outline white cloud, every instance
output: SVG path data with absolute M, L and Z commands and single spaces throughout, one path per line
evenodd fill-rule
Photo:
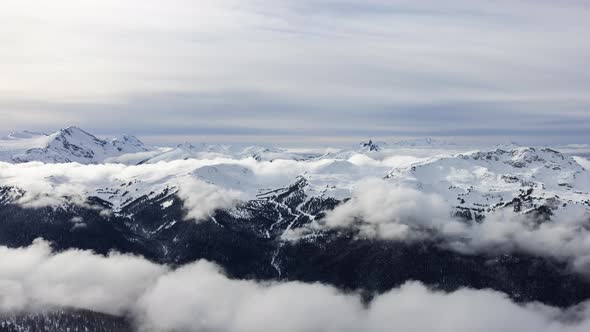
M 555 259 L 569 263 L 573 269 L 590 277 L 590 234 L 588 227 L 590 220 L 590 211 L 584 206 L 572 206 L 554 211 L 550 221 L 540 224 L 533 216 L 514 212 L 508 209 L 502 209 L 487 214 L 483 222 L 465 222 L 453 217 L 449 205 L 438 195 L 424 192 L 386 179 L 371 179 L 358 182 L 351 199 L 327 213 L 322 225 L 333 228 L 344 227 L 351 227 L 360 231 L 360 235 L 365 237 L 395 240 L 417 240 L 427 238 L 436 238 L 451 249 L 467 254 L 490 253 L 522 252 Z
M 499 211 L 488 215 L 483 222 L 457 228 L 441 234 L 447 237 L 450 247 L 461 252 L 472 253 L 491 253 L 520 251 L 544 257 L 549 257 L 570 263 L 572 268 L 590 277 L 590 233 L 587 226 L 590 221 L 590 214 L 585 207 L 574 208 L 557 210 L 551 221 L 540 224 L 532 216 L 516 214 L 510 211 Z
M 367 331 L 393 330 L 448 331 L 466 330 L 519 331 L 587 331 L 590 326 L 590 311 L 585 303 L 565 311 L 535 303 L 520 305 L 513 303 L 503 294 L 487 290 L 462 289 L 451 293 L 435 292 L 416 282 L 411 282 L 376 297 L 366 306 L 357 294 L 345 294 L 330 286 L 295 282 L 279 283 L 229 279 L 218 266 L 205 261 L 198 261 L 175 270 L 156 265 L 138 257 L 116 254 L 103 257 L 87 251 L 71 250 L 59 253 L 52 253 L 48 244 L 39 240 L 29 247 L 16 249 L 0 247 L 0 313 L 41 310 L 50 307 L 82 308 L 112 314 L 130 314 L 141 331 L 229 331 L 233 332 L 308 331 L 362 330 Z
M 20 197 L 16 202 L 26 207 L 36 207 L 57 206 L 69 202 L 86 207 L 86 197 L 91 196 L 100 197 L 114 204 L 115 211 L 131 199 L 136 199 L 144 195 L 151 196 L 159 194 L 165 189 L 178 190 L 178 195 L 184 200 L 185 206 L 191 212 L 189 217 L 197 219 L 205 217 L 216 209 L 228 208 L 242 199 L 254 199 L 260 190 L 283 188 L 293 183 L 297 177 L 304 174 L 308 176 L 312 187 L 318 192 L 324 190 L 327 185 L 336 186 L 340 196 L 347 196 L 353 184 L 358 180 L 366 176 L 383 176 L 396 161 L 352 158 L 350 161 L 329 159 L 302 161 L 284 159 L 276 159 L 272 161 L 257 161 L 253 158 L 233 159 L 228 156 L 221 156 L 216 158 L 163 161 L 152 164 L 131 165 L 113 164 L 84 165 L 75 163 L 55 164 L 46 164 L 38 162 L 15 164 L 0 162 L 0 186 L 14 186 L 24 190 L 24 196 Z
M 243 196 L 239 191 L 221 188 L 192 177 L 190 173 L 193 169 L 224 161 L 220 160 L 200 160 L 178 161 L 132 166 L 117 164 L 83 165 L 75 163 L 57 164 L 46 164 L 38 162 L 19 164 L 0 163 L 0 185 L 17 187 L 24 190 L 24 195 L 15 201 L 26 208 L 55 207 L 68 203 L 88 207 L 87 197 L 92 196 L 101 197 L 114 204 L 114 208 L 118 209 L 130 198 L 136 199 L 144 195 L 157 195 L 167 188 L 178 189 L 178 195 L 184 200 L 185 206 L 189 211 L 189 218 L 201 219 L 219 208 L 229 208 Z
M 345 203 L 338 206 L 326 215 L 325 224 L 330 227 L 346 227 L 358 225 L 362 231 L 363 235 L 388 239 L 405 239 L 417 235 L 416 231 L 426 228 L 436 228 L 444 226 L 450 219 L 450 211 L 442 198 L 434 194 L 430 194 L 389 181 L 374 179 L 368 179 L 358 182 L 353 191 L 352 198 Z
M 207 330 L 218 331 L 331 331 L 358 327 L 362 307 L 357 297 L 341 295 L 336 289 L 318 284 L 288 283 L 258 283 L 250 281 L 228 279 L 218 268 L 210 263 L 201 261 L 182 268 L 161 278 L 155 286 L 146 293 L 139 303 L 139 310 L 143 315 L 144 328 L 151 331 L 170 331 L 174 330 L 197 331 Z
M 182 199 L 184 206 L 188 211 L 187 218 L 199 221 L 211 215 L 216 209 L 227 209 L 233 207 L 245 197 L 241 192 L 234 190 L 226 189 L 198 180 L 191 178 L 185 178 L 179 185 L 178 197 Z
M 337 187 L 327 194 L 340 198 L 353 196 L 347 203 L 340 205 L 328 214 L 323 223 L 329 227 L 358 227 L 361 236 L 403 240 L 424 238 L 433 235 L 442 237 L 450 248 L 465 253 L 497 251 L 511 252 L 522 251 L 569 262 L 576 270 L 590 274 L 590 237 L 585 226 L 590 218 L 586 209 L 573 206 L 556 211 L 553 221 L 539 226 L 525 216 L 504 212 L 491 213 L 483 223 L 467 224 L 451 217 L 448 203 L 438 196 L 403 184 L 372 177 L 385 175 L 392 166 L 408 165 L 417 157 L 383 155 L 380 160 L 354 154 L 347 160 L 328 159 L 305 161 L 285 160 L 259 161 L 249 158 L 240 160 L 225 158 L 180 160 L 130 166 L 118 164 L 95 165 L 26 163 L 17 165 L 0 162 L 0 185 L 10 185 L 25 189 L 25 195 L 16 202 L 28 207 L 58 206 L 66 201 L 85 206 L 87 195 L 97 195 L 115 203 L 115 209 L 130 197 L 138 198 L 142 195 L 156 195 L 167 188 L 172 188 L 184 202 L 188 218 L 197 221 L 208 217 L 217 209 L 231 208 L 241 201 L 254 198 L 259 190 L 285 187 L 293 182 L 298 175 L 305 174 L 310 182 L 310 194 L 320 194 L 328 185 Z M 284 234 L 286 238 L 295 234 Z
M 552 317 L 559 316 L 560 312 L 556 309 L 536 304 L 518 305 L 510 301 L 502 294 L 490 291 L 477 291 L 465 289 L 448 294 L 430 291 L 419 283 L 407 283 L 399 289 L 394 290 L 379 297 L 372 303 L 369 312 L 369 326 L 367 330 L 378 330 L 384 327 L 395 327 L 394 330 L 405 331 L 415 330 L 422 331 L 582 331 L 589 326 L 587 308 L 584 314 L 585 319 L 578 324 L 569 325 L 551 319 Z
M 164 266 L 156 265 L 142 258 L 113 253 L 106 257 L 93 254 L 89 251 L 71 250 L 54 254 L 47 242 L 37 240 L 27 248 L 12 249 L 0 247 L 0 311 L 36 310 L 54 307 L 74 307 L 118 315 L 123 314 L 133 306 L 135 299 L 145 292 L 145 288 L 168 269 Z
M 117 164 L 90 165 L 29 163 L 16 165 L 0 162 L 0 185 L 11 185 L 25 189 L 25 195 L 17 202 L 27 207 L 58 206 L 67 200 L 84 206 L 87 196 L 96 195 L 115 203 L 115 210 L 126 200 L 144 195 L 153 196 L 170 187 L 183 200 L 188 219 L 199 221 L 205 219 L 217 209 L 231 208 L 242 200 L 253 199 L 259 190 L 281 188 L 293 183 L 298 175 L 305 174 L 309 181 L 308 194 L 322 194 L 327 186 L 336 186 L 325 194 L 340 198 L 353 197 L 329 212 L 319 226 L 358 228 L 362 237 L 401 240 L 414 240 L 435 236 L 443 244 L 461 253 L 522 252 L 552 258 L 569 263 L 573 269 L 590 276 L 590 235 L 587 227 L 590 217 L 586 207 L 572 205 L 556 211 L 550 222 L 539 225 L 528 217 L 505 211 L 490 213 L 482 223 L 466 223 L 453 218 L 447 201 L 423 188 L 410 187 L 411 180 L 400 184 L 372 176 L 384 176 L 392 166 L 408 165 L 417 157 L 403 156 L 387 157 L 387 153 L 377 159 L 353 154 L 346 160 L 327 159 L 304 161 L 287 160 L 259 161 L 249 158 L 239 160 L 226 158 L 181 160 L 129 166 Z M 283 234 L 283 239 L 294 240 L 308 233 L 308 229 L 298 229 Z M 85 227 L 81 224 L 72 227 Z

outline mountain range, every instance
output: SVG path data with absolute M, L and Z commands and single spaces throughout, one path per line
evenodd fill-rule
M 412 143 L 388 144 L 370 140 L 348 149 L 291 149 L 272 147 L 183 143 L 173 148 L 149 147 L 133 136 L 101 139 L 79 128 L 69 127 L 48 135 L 29 131 L 13 133 L 0 140 L 0 245 L 12 248 L 31 245 L 38 237 L 52 242 L 54 250 L 83 249 L 106 255 L 112 251 L 140 255 L 156 263 L 180 266 L 203 258 L 221 265 L 230 278 L 270 281 L 320 282 L 346 291 L 361 292 L 366 301 L 409 280 L 417 280 L 437 290 L 452 291 L 464 287 L 496 290 L 521 303 L 535 301 L 558 307 L 572 306 L 590 298 L 590 270 L 584 260 L 590 253 L 585 243 L 590 225 L 590 172 L 573 157 L 548 147 L 495 147 L 457 152 L 465 147 L 427 139 Z M 101 319 L 106 326 L 126 326 L 129 317 L 112 317 L 75 308 L 55 312 L 49 316 L 76 327 L 84 320 Z M 14 316 L 5 319 L 6 324 L 31 324 L 41 316 L 26 317 Z

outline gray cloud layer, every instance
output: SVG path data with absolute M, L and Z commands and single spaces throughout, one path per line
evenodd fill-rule
M 113 253 L 107 257 L 95 255 L 87 251 L 72 250 L 54 254 L 46 242 L 39 240 L 29 247 L 16 249 L 0 247 L 0 314 L 21 311 L 34 311 L 65 306 L 99 311 L 114 314 L 130 314 L 141 331 L 329 331 L 344 330 L 381 331 L 385 330 L 452 331 L 587 331 L 590 327 L 590 312 L 586 303 L 564 311 L 535 303 L 518 306 L 501 293 L 484 290 L 478 291 L 465 289 L 450 293 L 433 292 L 419 283 L 411 282 L 377 297 L 369 305 L 364 305 L 357 294 L 344 294 L 329 286 L 296 282 L 282 283 L 269 283 L 228 279 L 219 267 L 205 261 L 198 261 L 175 270 L 151 263 L 141 258 Z
M 297 143 L 303 134 L 322 141 L 330 137 L 370 136 L 391 137 L 419 135 L 448 136 L 522 137 L 567 142 L 589 140 L 590 125 L 587 70 L 590 47 L 584 36 L 590 27 L 590 9 L 584 1 L 437 1 L 368 1 L 294 0 L 134 1 L 66 0 L 51 4 L 9 0 L 0 15 L 4 28 L 0 34 L 3 50 L 0 56 L 0 114 L 3 119 L 0 130 L 7 131 L 20 128 L 44 129 L 73 123 L 106 134 L 121 128 L 161 140 L 170 134 L 216 140 L 220 134 L 256 140 L 258 134 Z

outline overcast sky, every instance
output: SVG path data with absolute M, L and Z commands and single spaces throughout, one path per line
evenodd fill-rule
M 75 124 L 101 136 L 123 132 L 139 135 L 149 142 L 164 143 L 182 141 L 254 142 L 269 141 L 281 144 L 344 143 L 371 137 L 381 139 L 433 136 L 472 141 L 562 143 L 590 143 L 590 2 L 585 0 L 445 0 L 164 0 L 3 0 L 0 19 L 0 134 L 23 129 L 51 130 Z

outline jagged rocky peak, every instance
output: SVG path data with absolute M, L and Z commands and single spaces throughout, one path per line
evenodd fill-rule
M 370 139 L 366 142 L 361 142 L 360 145 L 361 150 L 363 150 L 371 152 L 375 151 L 379 151 L 383 148 L 381 146 L 382 144 L 375 142 L 371 139 Z

